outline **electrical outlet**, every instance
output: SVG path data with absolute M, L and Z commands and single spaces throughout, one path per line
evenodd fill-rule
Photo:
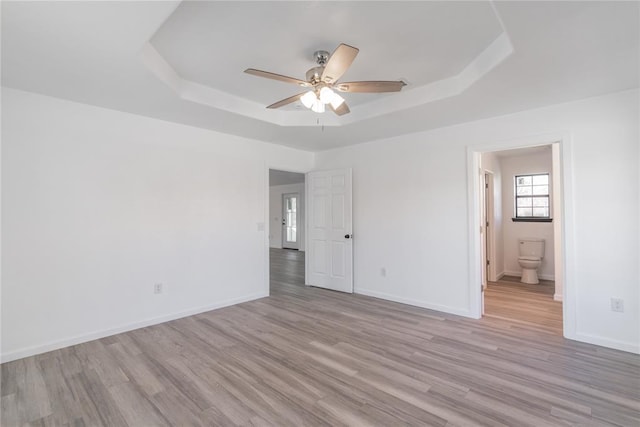
M 163 292 L 163 284 L 161 283 L 157 283 L 155 284 L 154 285 L 154 294 L 162 294 Z
M 385 267 L 382 267 L 380 270 L 380 274 L 382 277 L 386 277 L 387 273 L 387 271 Z
M 624 312 L 624 303 L 623 299 L 615 298 L 611 298 L 611 310 L 614 312 Z

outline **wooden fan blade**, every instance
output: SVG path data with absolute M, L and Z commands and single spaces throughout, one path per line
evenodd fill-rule
M 334 86 L 334 89 L 343 92 L 366 93 L 374 93 L 397 92 L 401 90 L 406 84 L 402 81 L 359 81 L 355 82 L 348 82 L 340 83 Z
M 281 81 L 287 83 L 291 83 L 296 84 L 303 87 L 307 87 L 312 86 L 308 82 L 298 79 L 278 74 L 260 70 L 249 68 L 244 71 L 245 73 L 265 78 Z
M 350 112 L 350 110 L 346 102 L 344 102 L 336 109 L 335 109 L 330 105 L 332 104 L 328 104 L 328 106 L 333 112 L 339 116 L 345 115 L 346 114 Z
M 340 44 L 331 55 L 325 67 L 321 77 L 322 80 L 328 83 L 333 83 L 339 80 L 350 66 L 360 50 L 356 48 L 345 44 Z
M 287 98 L 270 105 L 265 108 L 272 109 L 276 109 L 294 102 L 300 99 L 306 92 L 304 92 Z

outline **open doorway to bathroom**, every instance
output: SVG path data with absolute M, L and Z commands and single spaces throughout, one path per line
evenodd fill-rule
M 558 146 L 548 145 L 480 153 L 480 202 L 483 305 L 483 317 L 506 320 L 545 331 L 555 335 L 563 335 L 562 285 L 561 212 L 562 205 L 559 166 Z
M 305 174 L 301 173 L 270 169 L 269 174 L 269 230 L 270 294 L 295 291 L 295 287 L 304 286 L 305 274 Z

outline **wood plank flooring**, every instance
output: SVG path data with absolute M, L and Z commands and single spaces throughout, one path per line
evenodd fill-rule
M 450 425 L 535 426 L 598 425 L 638 426 L 640 422 L 640 356 L 567 340 L 542 328 L 498 318 L 472 320 L 359 295 L 349 295 L 300 285 L 300 268 L 303 252 L 275 253 L 272 265 L 272 296 L 262 299 L 3 364 L 2 369 L 1 426 L 97 425 L 116 426 L 203 425 L 240 426 L 367 425 Z
M 304 286 L 305 280 L 305 252 L 296 250 L 270 248 L 270 267 L 271 271 L 270 278 L 270 282 L 272 290 L 280 285 L 284 285 L 288 284 Z
M 562 335 L 562 303 L 553 300 L 555 285 L 553 281 L 541 280 L 539 285 L 522 284 L 519 277 L 505 276 L 497 282 L 489 282 L 485 293 L 485 316 L 493 318 L 504 319 L 512 322 L 535 327 L 542 331 L 546 331 L 553 334 Z

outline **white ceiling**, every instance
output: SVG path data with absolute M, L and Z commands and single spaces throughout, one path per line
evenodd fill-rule
M 362 2 L 127 2 L 2 2 L 2 85 L 10 87 L 314 151 L 348 145 L 638 87 L 639 65 L 639 3 L 633 2 Z M 318 49 L 332 50 L 342 41 L 361 49 L 345 80 L 402 79 L 410 84 L 399 94 L 383 95 L 347 94 L 352 113 L 338 119 L 329 112 L 319 116 L 306 110 L 265 111 L 264 105 L 296 93 L 296 87 L 243 74 L 248 66 L 301 78 L 312 65 L 311 54 Z

